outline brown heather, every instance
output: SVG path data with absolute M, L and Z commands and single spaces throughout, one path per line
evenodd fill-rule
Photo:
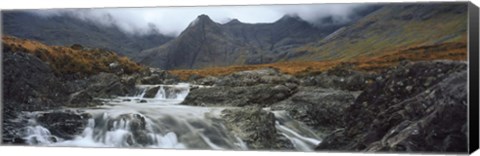
M 169 72 L 180 77 L 180 79 L 187 80 L 190 76 L 195 75 L 204 77 L 207 76 L 218 76 L 227 75 L 239 71 L 252 70 L 270 67 L 275 68 L 284 73 L 292 75 L 299 75 L 324 71 L 341 65 L 350 64 L 354 70 L 369 72 L 378 72 L 388 68 L 394 67 L 404 60 L 415 61 L 446 60 L 467 61 L 467 45 L 463 42 L 450 42 L 448 43 L 429 45 L 414 46 L 394 51 L 382 53 L 384 55 L 374 56 L 364 56 L 345 60 L 337 59 L 339 60 L 316 61 L 297 61 L 281 62 L 269 64 L 233 66 L 225 67 L 216 67 L 191 70 L 171 70 Z
M 57 74 L 71 74 L 90 75 L 102 72 L 107 72 L 111 73 L 116 72 L 108 66 L 112 63 L 118 63 L 117 69 L 122 69 L 125 73 L 129 74 L 143 70 L 145 69 L 138 64 L 130 60 L 126 57 L 116 55 L 114 52 L 101 49 L 85 49 L 79 45 L 75 45 L 71 47 L 57 46 L 49 46 L 36 41 L 18 38 L 11 36 L 2 36 L 2 42 L 4 50 L 9 49 L 14 52 L 26 52 L 34 55 L 48 63 Z

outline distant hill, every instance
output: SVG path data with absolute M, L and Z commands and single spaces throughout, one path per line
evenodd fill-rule
M 461 42 L 466 43 L 467 39 L 467 3 L 427 3 L 421 4 L 392 4 L 386 5 L 361 19 L 355 23 L 346 27 L 340 29 L 323 39 L 306 45 L 295 50 L 303 55 L 293 60 L 318 60 L 347 59 L 355 58 L 361 56 L 373 56 L 381 54 L 387 51 L 402 49 L 406 47 L 428 45 L 451 42 Z
M 42 17 L 26 11 L 2 11 L 2 20 L 3 34 L 19 37 L 20 38 L 31 39 L 39 41 L 49 45 L 60 45 L 69 46 L 73 44 L 80 44 L 86 47 L 108 49 L 116 52 L 122 55 L 129 56 L 133 56 L 140 51 L 158 46 L 165 43 L 173 38 L 173 37 L 163 35 L 158 33 L 142 36 L 126 34 L 114 26 L 110 27 L 96 24 L 65 15 L 60 16 Z

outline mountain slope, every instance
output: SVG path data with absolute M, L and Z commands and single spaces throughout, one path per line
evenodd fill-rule
M 152 66 L 167 69 L 191 69 L 218 66 L 223 66 L 249 64 L 259 64 L 275 62 L 280 60 L 287 56 L 290 50 L 310 42 L 315 41 L 329 34 L 333 30 L 324 31 L 305 21 L 295 16 L 285 16 L 274 23 L 254 24 L 241 23 L 239 20 L 233 20 L 225 24 L 221 24 L 213 22 L 207 15 L 201 15 L 185 30 L 184 30 L 180 36 L 166 44 L 159 47 L 143 51 L 137 58 L 140 62 Z
M 360 56 L 373 56 L 381 54 L 386 51 L 398 50 L 406 47 L 436 44 L 450 42 L 462 42 L 466 43 L 467 23 L 467 7 L 466 3 L 427 3 L 423 4 L 393 4 L 387 5 L 370 14 L 351 25 L 338 30 L 324 39 L 314 43 L 309 44 L 295 50 L 298 53 L 306 54 L 300 57 L 294 59 L 296 60 L 318 60 L 351 59 Z
M 151 66 L 165 68 L 165 69 L 180 68 L 200 68 L 210 66 L 223 66 L 235 64 L 236 59 L 241 56 L 239 52 L 244 52 L 248 50 L 244 45 L 235 39 L 222 29 L 220 24 L 213 22 L 207 15 L 200 15 L 195 21 L 191 23 L 187 29 L 179 35 L 176 39 L 161 46 L 160 47 L 151 49 L 141 52 L 138 58 L 140 62 Z
M 103 26 L 82 20 L 66 15 L 46 17 L 42 17 L 26 11 L 3 11 L 2 14 L 3 24 L 3 34 L 14 36 L 21 38 L 37 40 L 49 45 L 64 45 L 69 46 L 73 44 L 80 44 L 88 47 L 110 49 L 122 55 L 133 56 L 138 52 L 142 50 L 152 48 L 162 44 L 172 39 L 172 37 L 166 36 L 159 33 L 155 33 L 143 36 L 135 35 L 130 35 L 123 32 L 116 27 Z
M 166 45 L 144 51 L 138 59 L 143 64 L 166 69 L 193 69 L 218 66 L 262 64 L 286 61 L 314 61 L 337 60 L 348 60 L 360 57 L 373 57 L 382 55 L 387 52 L 396 51 L 410 47 L 433 45 L 444 43 L 466 43 L 467 23 L 467 5 L 463 3 L 417 3 L 415 4 L 392 4 L 378 5 L 361 14 L 355 21 L 341 25 L 328 25 L 332 21 L 328 17 L 321 19 L 313 25 L 295 16 L 286 16 L 273 23 L 251 24 L 243 23 L 237 20 L 233 20 L 225 24 L 210 24 L 216 28 L 207 28 L 218 31 L 205 31 L 204 34 L 199 33 L 193 34 L 190 29 L 196 29 L 195 25 L 186 29 L 183 33 L 183 37 L 179 37 Z M 184 36 L 195 36 L 200 39 L 187 38 Z M 187 57 L 190 55 L 198 56 L 202 59 Z M 211 36 L 205 38 L 200 36 Z
M 31 40 L 18 38 L 5 35 L 2 38 L 2 47 L 4 52 L 23 53 L 28 53 L 38 58 L 50 66 L 54 73 L 61 76 L 74 75 L 75 77 L 82 76 L 87 76 L 97 74 L 101 72 L 124 74 L 130 74 L 146 70 L 144 68 L 144 67 L 132 61 L 126 57 L 119 56 L 113 52 L 100 49 L 86 49 L 78 45 L 69 47 L 61 46 L 49 46 L 39 42 Z

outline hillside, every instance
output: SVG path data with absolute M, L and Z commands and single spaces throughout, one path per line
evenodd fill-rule
M 147 35 L 133 35 L 124 33 L 116 27 L 112 26 L 104 26 L 76 18 L 68 15 L 45 17 L 39 16 L 27 11 L 2 11 L 2 20 L 3 34 L 14 36 L 21 38 L 37 40 L 48 45 L 67 46 L 74 44 L 80 44 L 88 47 L 109 49 L 118 53 L 119 54 L 131 57 L 140 51 L 158 46 L 172 39 L 172 37 L 166 36 L 159 33 L 154 33 Z
M 57 46 L 49 46 L 36 41 L 18 38 L 10 36 L 2 36 L 2 43 L 3 51 L 24 52 L 32 54 L 48 64 L 55 74 L 63 76 L 75 74 L 79 76 L 88 76 L 102 72 L 121 74 L 125 73 L 130 74 L 144 70 L 144 67 L 143 67 L 124 56 L 118 56 L 115 52 L 99 49 L 91 49 L 85 48 L 80 45 L 72 45 L 71 47 Z
M 466 42 L 467 24 L 467 5 L 464 3 L 428 3 L 424 4 L 397 4 L 387 5 L 359 20 L 354 24 L 338 30 L 327 37 L 317 42 L 309 44 L 297 49 L 295 52 L 305 54 L 292 60 L 319 60 L 342 59 L 349 59 L 361 56 L 374 56 L 382 53 L 386 51 L 396 50 L 411 46 L 419 46 L 450 42 Z

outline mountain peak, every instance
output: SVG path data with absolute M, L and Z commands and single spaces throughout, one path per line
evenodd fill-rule
M 303 20 L 299 15 L 295 14 L 287 14 L 285 15 L 281 18 L 278 20 L 277 19 L 277 23 L 279 21 L 303 21 Z
M 213 20 L 211 20 L 209 16 L 204 14 L 200 14 L 202 15 L 197 16 L 197 18 L 193 21 L 190 23 L 189 27 L 194 26 L 198 24 L 202 24 L 215 23 Z
M 199 21 L 204 21 L 213 22 L 209 16 L 204 14 L 202 14 L 198 16 L 197 19 Z
M 227 24 L 241 24 L 242 22 L 235 18 L 226 23 Z

